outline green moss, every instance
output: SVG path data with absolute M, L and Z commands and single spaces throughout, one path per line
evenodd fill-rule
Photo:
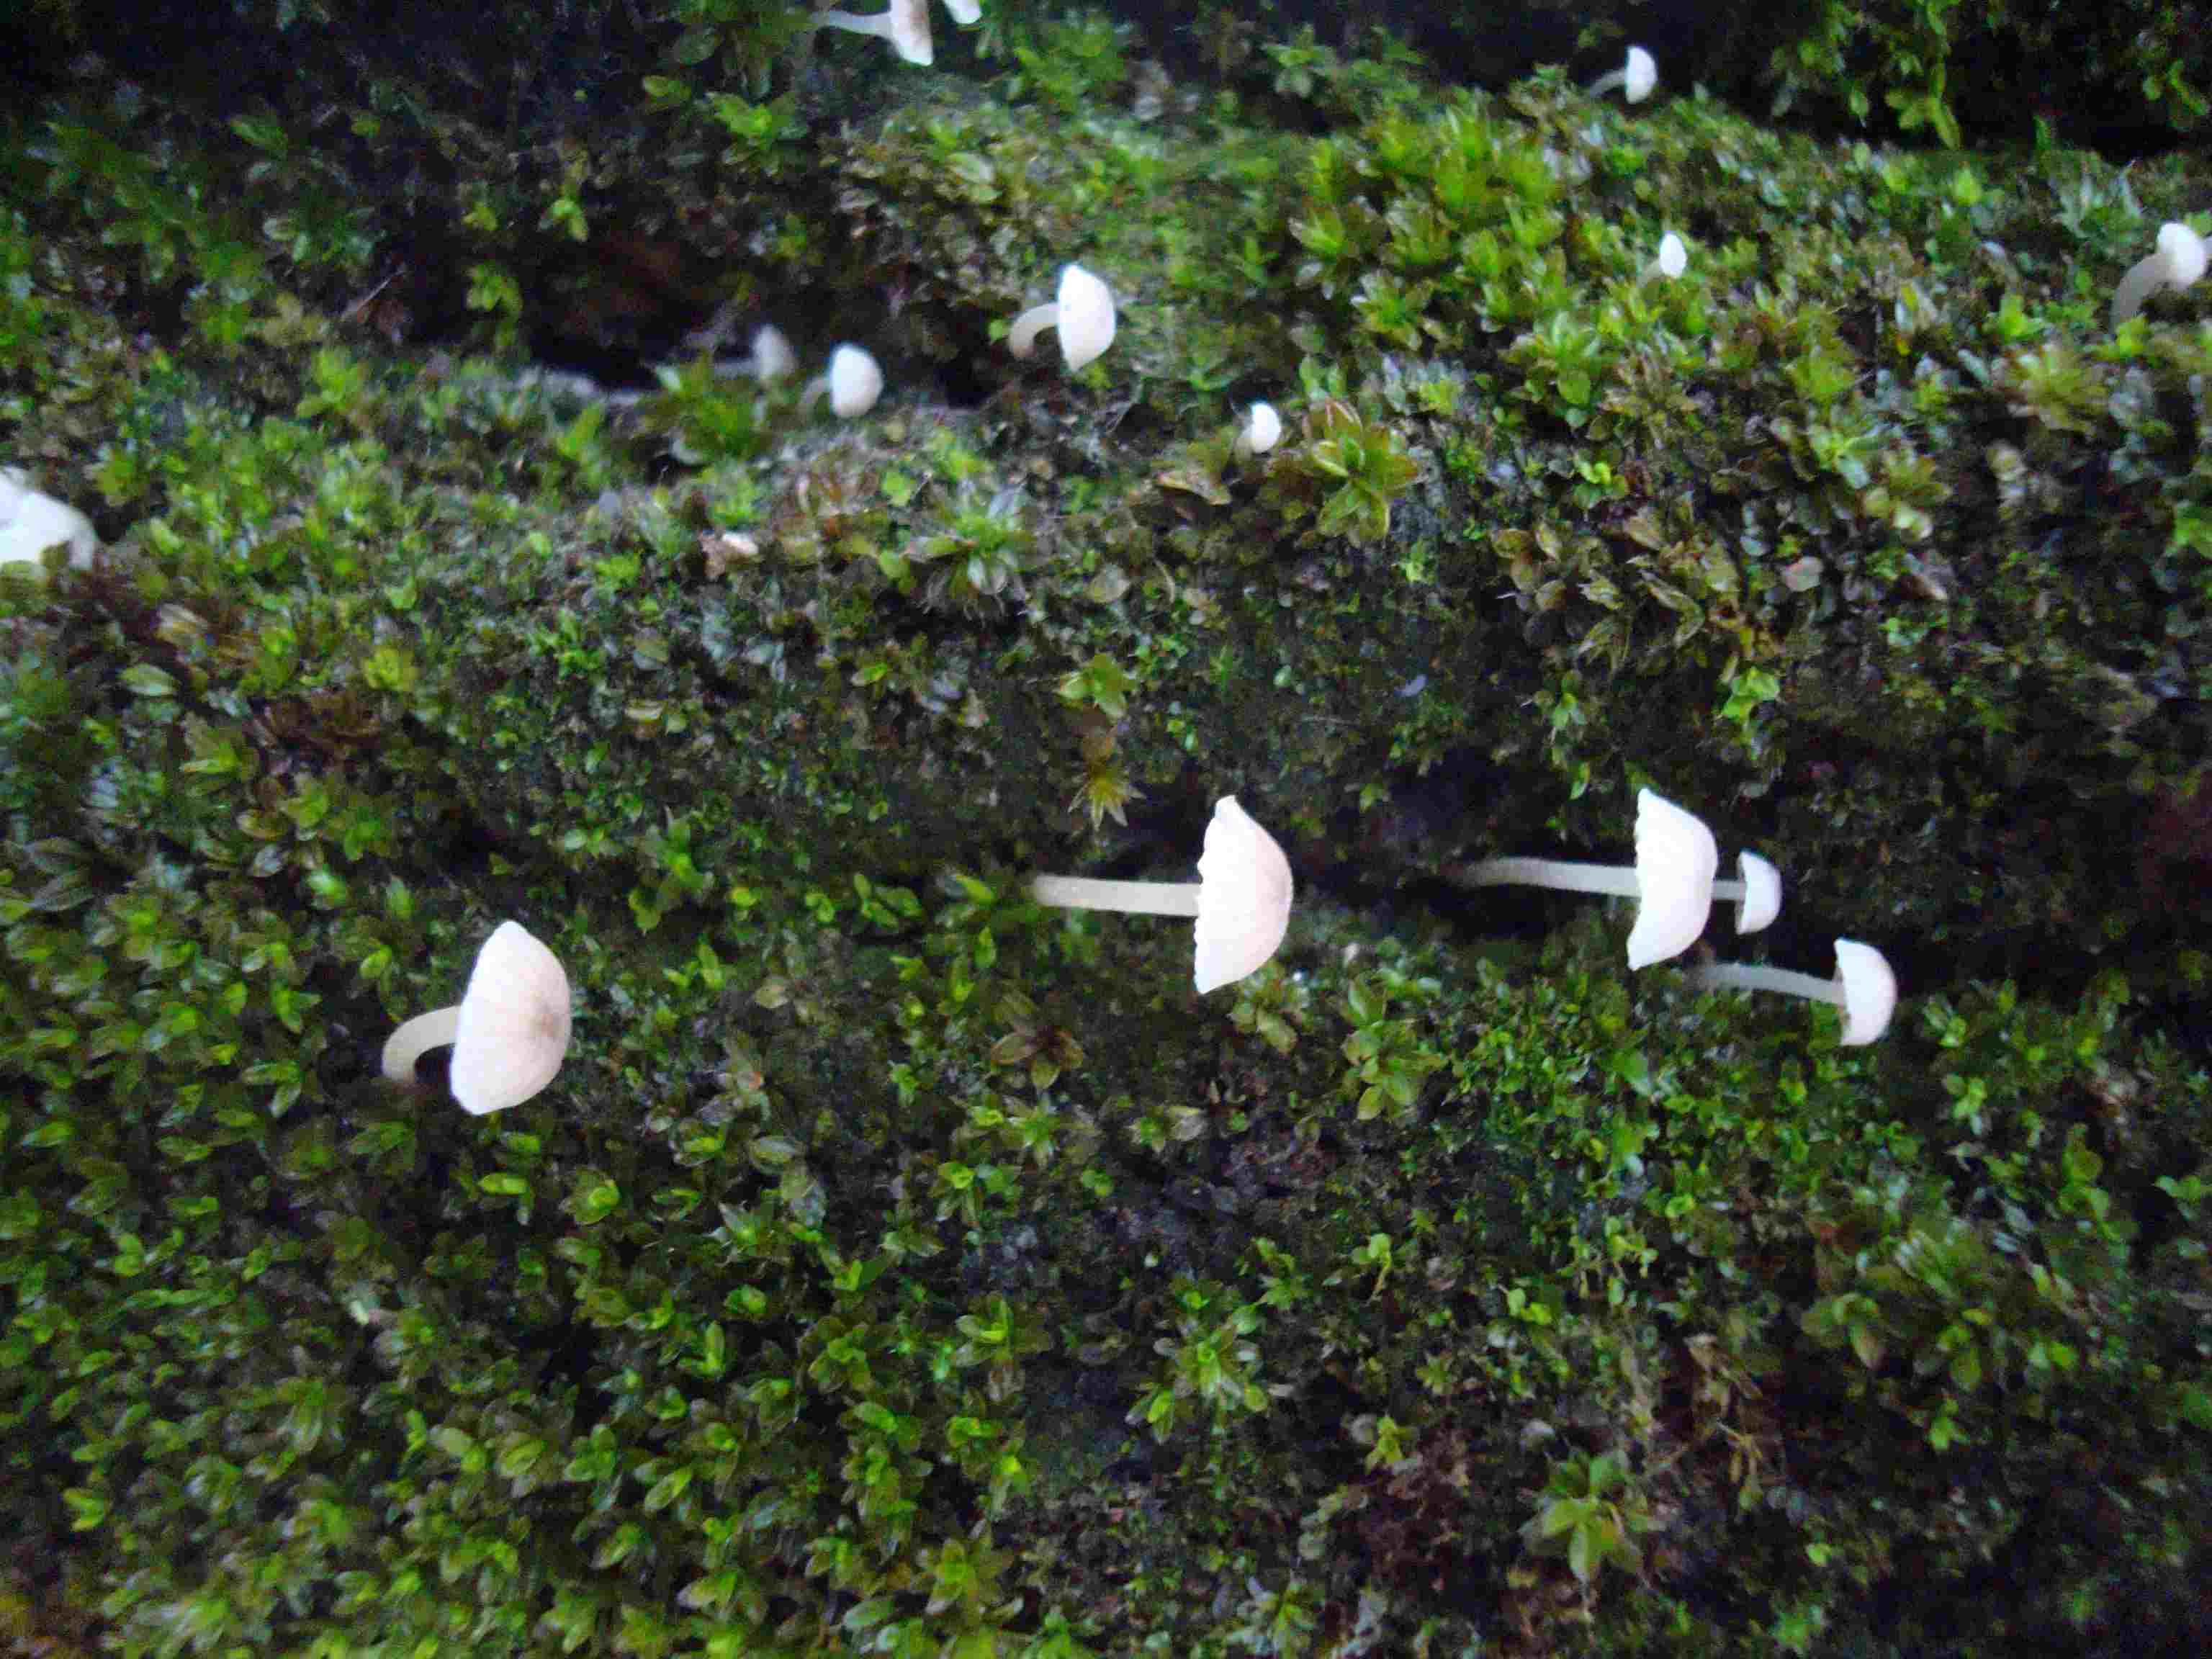
M 0 165 L 0 425 L 36 483 L 95 511 L 102 562 L 0 583 L 0 1378 L 21 1638 L 161 1656 L 224 1649 L 686 1653 L 2079 1650 L 2193 1629 L 2207 1466 L 2205 1064 L 2185 1002 L 2202 993 L 2206 337 L 2185 295 L 2110 337 L 2103 296 L 2154 217 L 2202 187 L 2197 166 L 1820 149 L 1691 96 L 1625 116 L 1542 74 L 1499 95 L 1430 93 L 1408 62 L 1280 40 L 1252 107 L 1167 82 L 1098 19 L 994 21 L 988 84 L 888 76 L 884 106 L 829 108 L 836 81 L 776 69 L 786 16 L 722 9 L 641 45 L 637 131 L 499 148 L 483 106 L 387 77 L 335 133 L 81 87 Z M 1893 952 L 1908 998 L 1882 1047 L 1844 1050 L 1827 1010 L 1691 994 L 1674 968 L 1624 973 L 1618 919 L 1595 904 L 1431 914 L 1455 860 L 1566 841 L 1616 855 L 1648 781 L 1786 865 L 1785 961 L 1844 931 Z M 574 1048 L 548 1092 L 491 1121 L 376 1075 L 392 1024 L 449 1000 L 501 916 L 550 943 L 577 987 Z M 1040 909 L 1025 876 L 1073 866 L 1187 880 L 1206 803 L 1234 792 L 1291 849 L 1301 902 L 1284 953 L 1229 995 L 1195 999 L 1182 923 Z M 631 228 L 680 243 L 701 334 L 635 411 L 484 356 L 574 302 L 600 306 Z M 785 296 L 810 352 L 850 334 L 894 365 L 888 400 L 863 422 L 802 421 L 787 392 L 715 375 L 716 341 Z M 1079 256 L 1124 302 L 1115 349 L 1079 377 L 1005 358 L 992 334 Z M 398 204 L 439 197 L 452 349 L 395 344 L 361 297 L 387 272 Z M 1236 410 L 1264 394 L 1291 413 L 1275 453 L 1234 456 Z M 379 196 L 398 135 L 427 135 L 423 179 Z M 1639 280 L 1667 228 L 1693 242 L 1681 281 Z

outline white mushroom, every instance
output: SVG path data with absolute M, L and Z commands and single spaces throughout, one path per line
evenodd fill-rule
M 1626 945 L 1629 964 L 1632 969 L 1672 957 L 1688 947 L 1704 930 L 1714 893 L 1718 850 L 1710 830 L 1693 815 L 1647 788 L 1638 791 L 1636 830 L 1636 861 L 1632 867 L 1523 857 L 1493 858 L 1457 869 L 1455 878 L 1468 885 L 1522 884 L 1571 891 L 1638 898 L 1639 909 Z
M 1686 248 L 1679 235 L 1670 231 L 1664 234 L 1655 258 L 1641 271 L 1639 281 L 1647 282 L 1655 278 L 1671 280 L 1680 277 L 1686 269 Z
M 1655 88 L 1657 77 L 1656 62 L 1650 52 L 1639 46 L 1630 46 L 1623 68 L 1600 77 L 1587 88 L 1588 96 L 1599 97 L 1618 88 L 1624 90 L 1626 101 L 1632 105 L 1646 100 Z
M 1709 963 L 1688 969 L 1687 979 L 1700 989 L 1728 988 L 1771 992 L 1831 1004 L 1844 1011 L 1840 1045 L 1861 1047 L 1881 1037 L 1893 1014 L 1898 993 L 1893 972 L 1878 949 L 1841 937 L 1834 941 L 1838 972 L 1832 980 L 1823 980 L 1810 975 L 1764 965 L 1741 963 Z
M 1282 426 L 1279 414 L 1270 404 L 1261 401 L 1251 404 L 1244 426 L 1240 429 L 1234 445 L 1234 453 L 1241 459 L 1268 453 L 1279 440 Z
M 972 26 L 980 21 L 981 11 L 980 0 L 945 0 L 945 9 L 956 24 L 963 27 Z
M 2203 276 L 2208 264 L 2208 242 L 2185 223 L 2171 221 L 2160 228 L 2154 253 L 2133 265 L 2124 275 L 2116 289 L 2110 318 L 2114 327 L 2136 314 L 2152 295 L 2163 286 L 2184 290 Z
M 30 487 L 26 474 L 15 468 L 0 469 L 0 563 L 23 562 L 34 565 L 50 546 L 67 545 L 69 563 L 80 568 L 88 565 L 99 544 L 92 522 L 78 509 Z
M 833 353 L 827 373 L 809 383 L 800 398 L 800 413 L 808 414 L 826 391 L 834 413 L 842 419 L 856 418 L 872 410 L 884 389 L 884 378 L 879 365 L 867 351 L 850 343 L 839 345 Z
M 1011 353 L 1019 359 L 1030 356 L 1038 333 L 1048 327 L 1056 329 L 1067 370 L 1079 371 L 1103 354 L 1115 338 L 1116 319 L 1113 296 L 1103 281 L 1078 264 L 1070 263 L 1061 271 L 1055 301 L 1030 308 L 1017 316 L 1006 339 Z
M 1206 831 L 1196 884 L 1144 883 L 1049 875 L 1032 878 L 1030 896 L 1047 906 L 1195 918 L 1194 985 L 1201 994 L 1242 979 L 1264 965 L 1279 948 L 1292 907 L 1293 884 L 1288 862 L 1278 843 L 1243 811 L 1232 796 L 1218 799 Z
M 1739 857 L 1740 878 L 1718 880 L 1714 884 L 1713 897 L 1739 901 L 1735 928 L 1739 934 L 1762 931 L 1778 917 L 1782 901 L 1781 878 L 1776 866 L 1757 854 L 1746 850 Z
M 565 971 L 550 950 L 516 922 L 502 921 L 480 949 L 460 1003 L 417 1016 L 401 1025 L 389 1036 L 382 1053 L 382 1071 L 390 1081 L 411 1085 L 418 1057 L 430 1048 L 451 1043 L 450 1087 L 456 1100 L 471 1114 L 483 1115 L 522 1103 L 546 1087 L 558 1073 L 568 1045 L 571 1026 L 570 991 Z
M 904 63 L 927 67 L 933 62 L 933 42 L 927 0 L 890 0 L 888 11 L 862 15 L 839 10 L 819 12 L 812 20 L 814 26 L 873 35 L 889 41 Z
M 755 333 L 750 345 L 750 369 L 755 378 L 764 384 L 787 377 L 797 370 L 798 359 L 787 337 L 772 325 L 763 325 Z

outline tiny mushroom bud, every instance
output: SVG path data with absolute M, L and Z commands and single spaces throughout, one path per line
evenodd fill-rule
M 816 14 L 811 25 L 874 35 L 890 42 L 902 62 L 926 67 L 933 62 L 933 42 L 927 0 L 890 0 L 888 11 L 862 15 L 836 9 Z
M 1777 919 L 1782 902 L 1781 879 L 1776 866 L 1757 854 L 1746 850 L 1739 857 L 1740 878 L 1717 880 L 1712 892 L 1715 898 L 1739 900 L 1735 930 L 1741 934 L 1761 931 Z
M 1007 334 L 1007 345 L 1013 356 L 1026 358 L 1033 349 L 1036 335 L 1046 328 L 1056 329 L 1066 368 L 1072 373 L 1085 368 L 1107 350 L 1115 335 L 1116 318 L 1113 297 L 1103 282 L 1078 264 L 1071 263 L 1062 269 L 1055 301 L 1027 309 L 1016 318 Z
M 848 343 L 839 345 L 833 353 L 827 373 L 809 383 L 800 398 L 800 413 L 809 413 L 824 392 L 828 393 L 833 412 L 841 418 L 852 419 L 866 413 L 877 402 L 884 386 L 881 368 L 871 355 L 860 347 Z
M 2208 242 L 2184 222 L 2168 222 L 2158 232 L 2155 252 L 2128 269 L 2115 291 L 2110 319 L 2114 327 L 2136 314 L 2152 295 L 2164 286 L 2184 290 L 2203 276 L 2208 264 Z
M 1261 401 L 1251 404 L 1245 425 L 1240 430 L 1234 445 L 1234 453 L 1242 459 L 1270 452 L 1280 438 L 1281 422 L 1278 413 L 1270 404 Z
M 518 924 L 502 921 L 480 949 L 460 1003 L 409 1019 L 392 1034 L 382 1051 L 382 1071 L 390 1081 L 411 1085 L 419 1055 L 432 1047 L 453 1045 L 449 1085 L 455 1098 L 470 1114 L 483 1115 L 520 1104 L 544 1089 L 557 1074 L 568 1046 L 571 1025 L 570 994 L 566 973 L 551 951 Z
M 1656 277 L 1668 280 L 1680 277 L 1686 267 L 1686 249 L 1680 236 L 1669 231 L 1663 236 L 1656 256 L 1643 270 L 1639 281 L 1649 281 Z
M 1633 868 L 1525 857 L 1493 858 L 1449 872 L 1453 879 L 1468 885 L 1519 884 L 1638 898 L 1639 909 L 1626 945 L 1632 969 L 1667 959 L 1686 949 L 1703 932 L 1714 893 L 1718 853 L 1711 830 L 1693 815 L 1645 787 L 1638 792 Z
M 14 468 L 0 469 L 0 563 L 23 562 L 43 572 L 38 562 L 47 548 L 66 544 L 68 562 L 79 568 L 88 565 L 99 542 L 90 520 L 75 507 L 29 487 L 26 474 Z
M 1279 948 L 1292 907 L 1293 883 L 1287 860 L 1274 840 L 1242 810 L 1233 797 L 1222 797 L 1206 830 L 1197 884 L 1143 883 L 1051 875 L 1033 877 L 1030 890 L 1036 902 L 1052 907 L 1192 917 L 1195 919 L 1194 984 L 1201 994 L 1242 979 L 1264 965 Z
M 1840 1045 L 1860 1046 L 1874 1042 L 1886 1032 L 1898 998 L 1893 971 L 1878 950 L 1863 943 L 1840 938 L 1834 941 L 1838 972 L 1832 980 L 1760 964 L 1711 963 L 1688 970 L 1687 978 L 1700 989 L 1728 988 L 1777 993 L 1828 1003 L 1844 1011 Z
M 1587 88 L 1588 96 L 1599 97 L 1618 88 L 1624 90 L 1626 101 L 1633 105 L 1645 100 L 1655 88 L 1657 77 L 1656 61 L 1644 47 L 1631 46 L 1623 68 L 1601 76 Z

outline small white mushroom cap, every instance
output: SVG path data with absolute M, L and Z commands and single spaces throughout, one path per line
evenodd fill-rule
M 1738 869 L 1745 893 L 1738 908 L 1736 930 L 1740 934 L 1758 932 L 1770 925 L 1778 915 L 1782 901 L 1781 878 L 1777 866 L 1759 855 L 1747 850 L 1740 854 Z
M 1656 87 L 1657 77 L 1656 61 L 1649 52 L 1638 46 L 1632 46 L 1628 50 L 1624 72 L 1623 83 L 1626 101 L 1632 104 L 1640 103 L 1649 97 Z
M 1113 298 L 1104 282 L 1076 263 L 1064 268 L 1057 290 L 1058 319 L 1055 326 L 1066 368 L 1071 372 L 1080 370 L 1103 354 L 1115 337 L 1116 316 Z
M 980 0 L 945 0 L 945 9 L 956 24 L 963 27 L 972 26 L 980 21 L 981 11 Z
M 834 350 L 826 378 L 831 409 L 840 418 L 851 419 L 867 413 L 879 398 L 884 384 L 881 368 L 872 355 L 861 348 L 848 343 L 840 345 Z
M 2136 314 L 2149 297 L 2163 286 L 2185 289 L 2204 276 L 2208 262 L 2208 242 L 2185 223 L 2170 221 L 2160 227 L 2154 252 L 2128 269 L 2116 289 L 2112 311 L 2112 323 L 2116 326 Z
M 1252 404 L 1238 446 L 1239 450 L 1247 454 L 1261 454 L 1269 452 L 1279 441 L 1282 427 L 1279 414 L 1270 404 L 1261 400 Z
M 1668 232 L 1662 238 L 1655 263 L 1659 274 L 1670 280 L 1680 277 L 1686 269 L 1686 249 L 1678 234 Z
M 1242 809 L 1232 796 L 1218 799 L 1198 864 L 1200 884 L 1195 927 L 1194 985 L 1200 994 L 1246 977 L 1272 959 L 1285 935 L 1292 904 L 1293 884 L 1287 860 L 1278 843 Z
M 1646 787 L 1638 792 L 1635 864 L 1639 897 L 1638 915 L 1627 942 L 1627 959 L 1632 969 L 1671 958 L 1687 948 L 1702 933 L 1709 915 L 1717 867 L 1717 846 L 1711 831 L 1700 819 Z
M 1843 1046 L 1862 1046 L 1874 1042 L 1884 1034 L 1893 1015 L 1898 994 L 1894 974 L 1879 950 L 1861 942 L 1838 938 L 1835 942 L 1837 980 L 1842 989 L 1844 1020 L 1839 1042 Z
M 528 1100 L 554 1080 L 566 1055 L 571 1029 L 570 989 L 565 970 L 550 949 L 516 922 L 502 921 L 480 949 L 462 999 L 451 1059 L 450 1085 L 455 1099 L 471 1114 L 481 1115 L 510 1108 Z
M 94 526 L 82 511 L 30 487 L 26 475 L 16 468 L 0 469 L 0 562 L 26 562 L 35 564 L 46 550 L 58 544 L 67 544 L 69 563 L 80 568 L 88 565 L 99 544 Z
M 2183 289 L 2192 285 L 2204 276 L 2208 264 L 2208 241 L 2183 222 L 2169 222 L 2162 225 L 2156 239 L 2156 248 L 2166 266 L 2166 280 L 2170 286 Z
M 750 349 L 750 367 L 755 378 L 764 383 L 784 378 L 795 372 L 799 363 L 796 355 L 787 337 L 772 325 L 763 325 L 753 336 Z
M 1112 295 L 1103 282 L 1079 264 L 1072 262 L 1063 268 L 1054 301 L 1026 309 L 1015 318 L 1006 335 L 1007 349 L 1017 358 L 1026 358 L 1033 351 L 1036 336 L 1048 327 L 1056 331 L 1067 370 L 1079 371 L 1103 354 L 1111 343 L 1115 333 L 1115 311 Z

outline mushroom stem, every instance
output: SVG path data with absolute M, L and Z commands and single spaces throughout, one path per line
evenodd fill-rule
M 837 10 L 817 13 L 811 21 L 815 27 L 833 28 L 875 36 L 888 40 L 894 40 L 890 12 L 864 15 Z
M 1036 902 L 1051 907 L 1183 917 L 1197 917 L 1201 884 L 1135 882 L 1041 874 L 1032 878 L 1030 892 Z
M 1522 884 L 1583 893 L 1639 897 L 1643 892 L 1633 866 L 1611 866 L 1578 862 L 1516 856 L 1493 858 L 1461 867 L 1460 878 L 1468 885 Z
M 1586 95 L 1594 98 L 1601 97 L 1613 90 L 1624 88 L 1627 78 L 1626 70 L 1616 70 L 1600 77 L 1586 88 Z
M 1749 991 L 1767 991 L 1844 1006 L 1846 999 L 1842 985 L 1835 979 L 1761 964 L 1715 963 L 1688 969 L 1685 976 L 1698 988 L 1731 988 Z M 1716 883 L 1717 894 L 1724 884 Z
M 458 1004 L 421 1014 L 403 1024 L 392 1033 L 383 1048 L 381 1063 L 384 1077 L 395 1083 L 411 1085 L 415 1080 L 416 1066 L 421 1055 L 430 1049 L 455 1042 L 461 1011 Z
M 803 390 L 799 403 L 799 413 L 802 418 L 811 416 L 816 406 L 830 390 L 830 381 L 827 374 L 815 378 L 808 382 Z
M 2114 293 L 2110 321 L 2116 325 L 2137 314 L 2152 294 L 2163 285 L 2166 278 L 2166 264 L 2160 255 L 2154 254 L 2132 264 L 2124 275 Z
M 1027 357 L 1033 349 L 1037 335 L 1046 329 L 1057 327 L 1060 307 L 1055 302 L 1048 302 L 1026 309 L 1015 319 L 1006 338 L 1008 349 L 1015 357 Z
M 1742 900 L 1747 895 L 1747 884 L 1740 878 L 1719 878 L 1715 881 L 1713 887 L 1713 896 L 1717 899 Z

